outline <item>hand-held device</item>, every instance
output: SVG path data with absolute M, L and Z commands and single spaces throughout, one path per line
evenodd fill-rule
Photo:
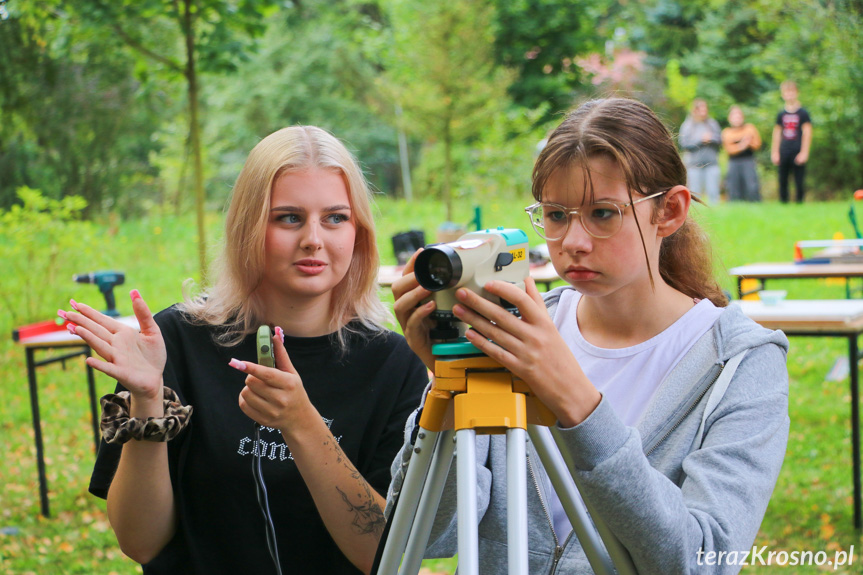
M 261 466 L 262 451 L 257 454 L 253 455 L 252 466 L 252 472 L 255 483 L 257 499 L 265 521 L 266 543 L 275 567 L 277 575 L 282 575 L 278 553 L 277 540 L 273 522 L 269 507 L 267 491 Z M 261 325 L 257 332 L 256 340 L 257 360 L 258 364 L 267 367 L 275 367 L 272 339 L 272 333 L 268 325 Z M 255 438 L 255 445 L 259 445 L 261 426 L 255 422 L 254 428 Z
M 256 343 L 258 364 L 267 367 L 275 367 L 275 363 L 274 356 L 271 331 L 268 325 L 263 325 L 258 328 Z

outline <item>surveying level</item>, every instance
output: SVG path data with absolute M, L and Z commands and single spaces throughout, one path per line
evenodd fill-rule
M 474 350 L 473 354 L 457 342 L 433 347 L 435 358 L 435 383 L 427 395 L 420 419 L 417 440 L 407 466 L 404 481 L 390 519 L 376 575 L 418 574 L 456 446 L 458 448 L 457 485 L 458 571 L 460 575 L 479 574 L 476 456 L 476 434 L 506 434 L 507 450 L 507 528 L 508 570 L 510 575 L 528 575 L 526 433 L 530 436 L 575 532 L 595 573 L 599 575 L 635 575 L 636 571 L 628 552 L 599 518 L 593 513 L 595 530 L 591 525 L 572 473 L 572 462 L 564 462 L 560 439 L 552 433 L 557 419 L 531 392 L 526 384 L 494 360 Z
M 518 311 L 515 306 L 498 298 L 484 289 L 486 283 L 493 280 L 505 281 L 525 290 L 525 278 L 529 277 L 528 238 L 524 230 L 499 227 L 465 234 L 455 242 L 429 245 L 417 255 L 414 266 L 415 278 L 420 285 L 432 292 L 435 308 L 430 317 L 435 324 L 429 334 L 432 340 L 444 342 L 458 341 L 458 349 L 469 349 L 468 353 L 479 353 L 476 349 L 463 338 L 466 326 L 453 315 L 452 308 L 457 302 L 455 295 L 456 289 L 464 287 L 512 312 Z M 452 355 L 449 351 L 440 355 Z

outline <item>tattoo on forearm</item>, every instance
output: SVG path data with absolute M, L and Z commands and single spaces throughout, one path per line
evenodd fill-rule
M 366 491 L 365 495 L 361 492 L 356 494 L 362 502 L 358 505 L 353 504 L 347 494 L 339 488 L 337 488 L 347 506 L 349 512 L 354 513 L 354 519 L 352 523 L 355 531 L 360 534 L 372 534 L 379 537 L 382 533 L 385 525 L 385 520 L 383 511 L 379 505 L 375 502 L 367 483 L 363 480 L 360 487 Z
M 355 514 L 352 524 L 356 533 L 363 534 L 371 534 L 379 537 L 383 532 L 386 522 L 383 510 L 375 499 L 373 490 L 347 457 L 337 442 L 324 441 L 324 446 L 332 446 L 335 452 L 337 462 L 343 464 L 357 482 L 358 491 L 356 495 L 358 503 L 353 503 L 347 493 L 337 486 L 336 488 L 346 505 L 348 512 Z

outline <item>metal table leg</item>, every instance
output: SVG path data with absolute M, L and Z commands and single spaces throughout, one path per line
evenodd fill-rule
M 58 362 L 62 362 L 65 368 L 65 361 L 81 355 L 90 356 L 92 352 L 88 346 L 81 346 L 78 351 L 36 361 L 35 356 L 36 349 L 52 349 L 51 345 L 32 347 L 26 347 L 26 359 L 28 379 L 37 461 L 41 510 L 41 514 L 46 517 L 50 517 L 50 512 L 46 471 L 43 442 L 36 370 L 41 366 Z M 98 414 L 94 372 L 91 367 L 87 366 L 87 374 L 90 403 L 91 418 L 94 440 L 94 447 L 97 452 L 101 439 Z
M 87 364 L 86 368 L 90 400 L 91 420 L 93 431 L 95 453 L 98 452 L 101 437 L 100 432 L 98 408 L 96 393 L 94 373 L 91 367 Z M 87 346 L 85 354 L 85 358 L 91 356 L 91 350 Z
M 851 399 L 852 447 L 854 506 L 854 525 L 857 530 L 863 528 L 863 508 L 861 508 L 861 463 L 860 440 L 859 407 L 859 372 L 858 363 L 859 359 L 857 334 L 851 334 L 849 338 L 849 356 Z
M 50 517 L 47 482 L 44 458 L 43 442 L 41 426 L 40 412 L 38 398 L 38 390 L 36 380 L 36 365 L 34 359 L 35 349 L 31 348 L 26 348 L 26 356 L 28 377 L 35 442 L 39 482 L 39 487 L 41 506 L 41 512 L 43 516 Z

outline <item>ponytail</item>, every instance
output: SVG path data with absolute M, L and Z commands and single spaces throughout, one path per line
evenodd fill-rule
M 713 275 L 712 252 L 708 238 L 699 225 L 688 215 L 683 225 L 673 234 L 663 239 L 660 249 L 659 260 L 659 272 L 664 281 L 673 288 L 692 298 L 708 299 L 718 307 L 728 306 L 728 299 Z

